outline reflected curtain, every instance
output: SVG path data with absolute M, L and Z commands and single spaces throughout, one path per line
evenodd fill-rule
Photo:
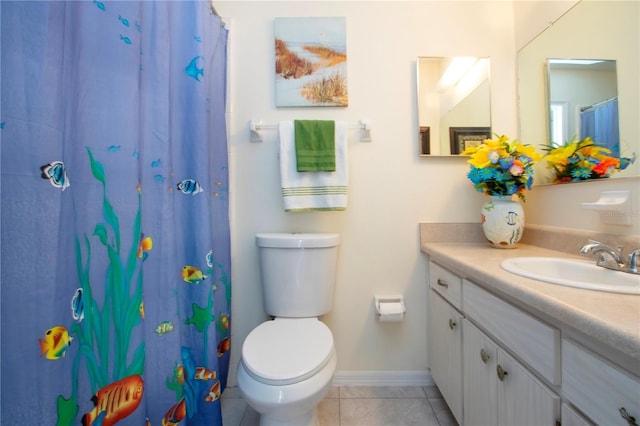
M 580 123 L 581 127 L 580 134 L 582 139 L 589 136 L 599 145 L 606 147 L 611 150 L 614 156 L 619 157 L 620 151 L 618 117 L 618 100 L 616 98 L 600 105 L 593 107 L 581 112 L 580 117 Z
M 221 425 L 220 395 L 226 385 L 229 357 L 231 283 L 230 276 L 227 151 L 225 127 L 225 86 L 227 32 L 207 1 L 90 1 L 2 1 L 0 5 L 2 38 L 0 135 L 1 139 L 1 307 L 2 311 L 1 424 L 30 425 Z

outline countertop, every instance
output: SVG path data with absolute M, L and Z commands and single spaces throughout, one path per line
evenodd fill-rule
M 421 247 L 422 252 L 429 255 L 430 259 L 460 276 L 473 282 L 540 316 L 554 326 L 564 330 L 570 330 L 580 333 L 628 356 L 635 365 L 634 371 L 637 375 L 640 368 L 640 296 L 619 294 L 581 289 L 551 284 L 519 276 L 503 270 L 500 266 L 502 260 L 513 257 L 544 256 L 571 258 L 585 258 L 531 245 L 521 244 L 515 249 L 495 249 L 485 243 L 479 244 L 455 244 L 422 242 Z

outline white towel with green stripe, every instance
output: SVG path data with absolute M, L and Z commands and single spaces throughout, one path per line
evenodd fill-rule
M 341 211 L 346 209 L 347 203 L 348 172 L 347 145 L 347 126 L 345 122 L 335 121 L 335 150 L 336 170 L 331 172 L 298 172 L 296 164 L 294 121 L 281 121 L 279 125 L 280 151 L 280 163 L 282 194 L 285 212 L 318 211 Z

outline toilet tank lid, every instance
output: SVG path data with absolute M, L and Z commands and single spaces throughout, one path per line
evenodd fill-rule
M 260 247 L 287 248 L 311 248 L 334 247 L 340 244 L 340 235 L 336 233 L 260 233 L 256 235 L 256 244 Z

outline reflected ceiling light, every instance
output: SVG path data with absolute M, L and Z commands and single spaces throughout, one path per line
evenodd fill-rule
M 549 63 L 552 64 L 559 64 L 582 65 L 590 65 L 603 62 L 605 61 L 601 60 L 596 60 L 576 59 L 549 59 Z
M 455 57 L 451 62 L 443 74 L 438 83 L 437 87 L 439 91 L 454 85 L 466 74 L 477 61 L 477 57 Z

